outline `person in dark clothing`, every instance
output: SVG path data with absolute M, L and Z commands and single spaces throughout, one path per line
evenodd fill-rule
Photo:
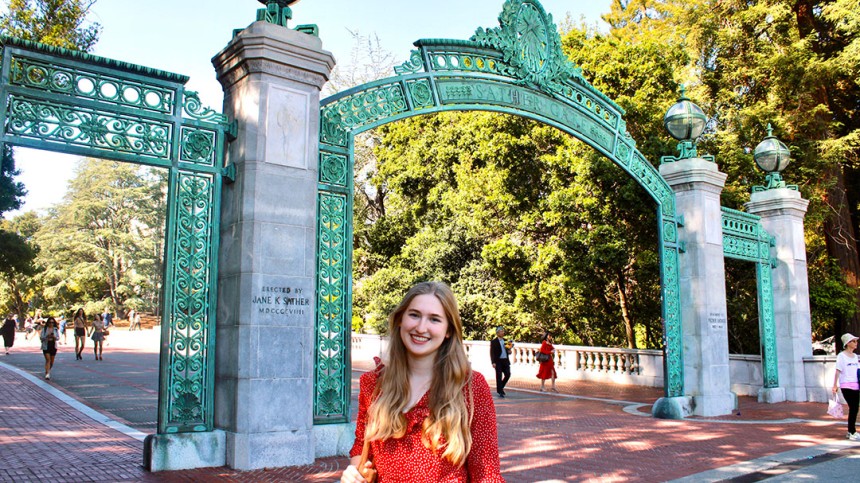
M 497 393 L 501 398 L 505 398 L 506 394 L 504 388 L 511 376 L 510 365 L 510 350 L 514 344 L 508 344 L 507 347 L 504 339 L 505 331 L 503 327 L 499 326 L 496 331 L 497 337 L 491 341 L 490 348 L 490 353 L 491 361 L 496 373 L 496 385 Z
M 9 354 L 9 350 L 14 344 L 15 332 L 17 323 L 11 313 L 5 320 L 0 331 L 2 335 L 4 342 L 5 350 L 5 354 L 8 355 Z

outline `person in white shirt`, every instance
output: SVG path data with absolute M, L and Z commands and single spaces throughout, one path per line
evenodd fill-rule
M 834 384 L 832 390 L 835 395 L 840 388 L 844 398 L 849 407 L 848 418 L 848 428 L 847 439 L 855 441 L 860 440 L 860 436 L 856 431 L 856 421 L 860 404 L 860 384 L 858 384 L 858 371 L 860 367 L 857 354 L 854 353 L 858 345 L 858 337 L 846 332 L 841 338 L 844 349 L 837 356 Z

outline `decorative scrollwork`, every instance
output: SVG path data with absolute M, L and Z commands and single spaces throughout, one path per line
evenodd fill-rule
M 352 176 L 347 171 L 347 160 L 346 156 L 335 154 L 321 152 L 320 167 L 319 175 L 321 183 L 345 187 L 347 184 L 347 176 Z
M 108 112 L 102 112 L 80 107 L 27 99 L 10 96 L 6 129 L 7 134 L 53 142 L 84 146 L 109 151 L 135 154 L 163 158 L 169 157 L 171 126 L 166 123 L 160 123 L 150 119 Z
M 181 139 L 180 160 L 211 166 L 214 165 L 214 159 L 216 136 L 215 132 L 200 129 L 182 128 Z
M 425 80 L 420 80 L 418 81 L 409 83 L 408 85 L 411 98 L 414 109 L 420 109 L 433 106 L 434 104 L 433 96 L 429 81 Z
M 664 246 L 661 268 L 662 274 L 662 281 L 665 348 L 666 366 L 667 371 L 664 383 L 666 397 L 678 397 L 684 395 L 683 352 L 683 342 L 680 312 L 680 294 L 678 264 L 678 252 L 676 248 Z
M 423 69 L 423 61 L 421 53 L 419 50 L 411 50 L 410 59 L 399 66 L 394 66 L 395 73 L 398 75 L 402 75 L 419 72 Z
M 349 309 L 346 304 L 352 303 L 347 297 L 348 291 L 347 284 L 351 282 L 348 273 L 348 259 L 350 251 L 348 227 L 349 205 L 345 194 L 319 192 L 318 250 L 317 313 L 316 345 L 317 349 L 316 382 L 314 412 L 316 419 L 347 418 L 348 392 L 345 388 L 348 383 L 344 358 L 347 351 L 345 345 L 349 340 L 346 319 Z
M 217 209 L 214 197 L 214 188 L 211 177 L 180 172 L 177 181 L 177 219 L 174 225 L 173 270 L 171 276 L 173 283 L 170 312 L 170 363 L 168 372 L 170 397 L 168 405 L 167 423 L 171 432 L 185 427 L 197 431 L 212 424 L 206 420 L 206 406 L 212 404 L 207 399 L 207 387 L 213 382 L 207 380 L 207 342 L 210 336 L 210 299 L 212 226 Z
M 553 84 L 560 84 L 575 76 L 581 77 L 581 70 L 567 59 L 561 49 L 561 42 L 556 25 L 552 22 L 552 16 L 546 13 L 540 3 L 534 0 L 507 0 L 499 17 L 500 27 L 487 29 L 479 28 L 471 39 L 481 45 L 499 50 L 503 55 L 504 63 L 511 67 L 510 74 L 524 83 L 533 84 L 546 91 Z
M 193 91 L 186 91 L 183 101 L 183 111 L 188 117 L 199 120 L 212 122 L 226 125 L 229 121 L 225 115 L 219 113 L 208 107 L 203 106 L 198 93 Z
M 762 364 L 763 382 L 765 388 L 779 388 L 777 346 L 777 340 L 773 304 L 772 273 L 769 261 L 763 261 L 757 264 L 757 279 L 760 323 L 759 327 L 762 350 Z
M 51 92 L 129 107 L 167 114 L 172 113 L 175 94 L 173 89 L 104 74 L 93 70 L 55 65 L 25 56 L 14 56 L 10 84 Z

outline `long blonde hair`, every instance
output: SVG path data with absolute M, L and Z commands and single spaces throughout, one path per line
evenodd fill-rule
M 436 352 L 429 395 L 430 415 L 425 419 L 422 429 L 422 443 L 435 452 L 442 451 L 441 456 L 457 466 L 463 466 L 472 444 L 470 427 L 474 411 L 473 397 L 470 382 L 472 373 L 463 344 L 462 325 L 456 300 L 450 288 L 442 282 L 422 282 L 412 287 L 398 306 L 388 317 L 390 338 L 387 364 L 380 373 L 372 403 L 368 410 L 368 424 L 366 436 L 370 441 L 402 438 L 406 434 L 407 426 L 404 411 L 410 399 L 409 372 L 406 349 L 399 332 L 402 318 L 413 299 L 419 295 L 432 294 L 440 301 L 448 321 L 448 336 Z M 468 402 L 463 394 L 465 388 Z

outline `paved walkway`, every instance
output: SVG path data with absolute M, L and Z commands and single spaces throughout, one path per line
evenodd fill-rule
M 844 441 L 844 422 L 829 419 L 822 404 L 803 403 L 759 404 L 750 398 L 741 398 L 739 413 L 719 418 L 692 418 L 681 421 L 654 420 L 649 415 L 650 404 L 662 394 L 659 389 L 580 382 L 559 382 L 562 394 L 540 393 L 537 379 L 513 379 L 505 400 L 496 400 L 503 474 L 509 482 L 610 481 L 656 482 L 677 479 L 684 481 L 758 481 L 771 478 L 777 481 L 845 477 L 855 478 L 860 471 L 860 444 Z M 150 474 L 141 469 L 143 436 L 154 431 L 157 393 L 157 334 L 145 331 L 137 334 L 114 331 L 102 362 L 93 360 L 91 352 L 83 361 L 75 361 L 72 347 L 62 345 L 50 381 L 43 381 L 43 360 L 36 341 L 24 341 L 20 334 L 11 355 L 0 357 L 0 481 L 111 481 L 251 481 L 330 482 L 337 480 L 348 459 L 339 457 L 321 459 L 309 466 L 244 472 L 220 468 Z

